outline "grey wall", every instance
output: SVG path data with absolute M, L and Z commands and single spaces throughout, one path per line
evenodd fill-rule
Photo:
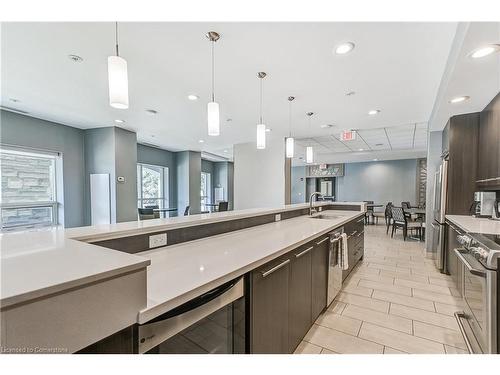
M 297 166 L 291 168 L 291 204 L 302 203 L 306 203 L 306 166 Z
M 62 153 L 63 157 L 64 195 L 63 207 L 64 211 L 64 226 L 73 227 L 86 225 L 85 214 L 85 172 L 84 149 L 84 132 L 80 129 L 9 112 L 0 110 L 1 127 L 0 132 L 0 143 L 30 148 L 48 150 Z
M 224 200 L 228 201 L 228 209 L 231 210 L 233 209 L 234 183 L 234 166 L 232 162 L 213 162 L 214 168 L 213 187 L 222 187 L 224 190 Z
M 142 163 L 162 166 L 168 168 L 169 174 L 169 201 L 170 207 L 177 207 L 177 176 L 176 157 L 176 153 L 169 151 L 141 144 L 137 144 L 137 162 Z
M 182 215 L 187 205 L 190 206 L 190 210 L 191 214 L 195 214 L 200 213 L 200 197 L 201 175 L 201 153 L 192 151 L 185 151 L 176 153 L 177 167 L 177 202 L 178 214 Z
M 111 218 L 112 222 L 116 222 L 116 190 L 114 181 L 116 181 L 115 166 L 115 148 L 114 144 L 115 140 L 113 127 L 108 127 L 104 128 L 89 129 L 84 132 L 85 154 L 85 187 L 86 191 L 85 198 L 85 222 L 90 226 L 90 174 L 110 174 L 110 184 Z
M 371 200 L 377 203 L 385 203 L 391 201 L 396 205 L 400 205 L 401 201 L 409 201 L 415 204 L 416 198 L 416 186 L 417 164 L 416 159 L 408 159 L 404 160 L 393 160 L 372 162 L 352 163 L 345 164 L 345 176 L 337 178 L 337 201 L 356 201 Z
M 116 177 L 124 177 L 126 182 L 117 182 L 115 178 L 116 188 L 116 208 L 117 206 L 116 219 L 117 222 L 123 222 L 137 220 L 137 138 L 136 133 L 123 129 L 114 127 L 115 141 L 115 169 Z

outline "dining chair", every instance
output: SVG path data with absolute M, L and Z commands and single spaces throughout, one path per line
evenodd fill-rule
M 367 211 L 365 213 L 365 224 L 369 224 L 369 219 L 371 215 L 373 217 L 374 210 L 373 212 L 373 207 L 367 207 Z M 374 201 L 362 201 L 368 204 L 374 204 Z
M 420 240 L 422 240 L 422 223 L 420 222 L 409 221 L 407 217 L 404 212 L 402 207 L 396 207 L 391 207 L 392 221 L 392 227 L 391 238 L 393 238 L 395 233 L 397 229 L 402 229 L 403 233 L 403 238 L 405 242 L 408 235 L 408 230 L 414 230 L 418 231 Z
M 145 208 L 148 209 L 153 209 L 153 211 L 155 218 L 160 218 L 160 212 L 158 211 L 155 212 L 154 210 L 156 209 L 157 211 L 159 208 L 159 206 L 157 205 L 146 205 Z
M 228 202 L 226 201 L 222 201 L 218 202 L 218 212 L 228 211 Z
M 143 220 L 156 219 L 155 214 L 152 208 L 138 208 L 138 209 L 139 220 Z

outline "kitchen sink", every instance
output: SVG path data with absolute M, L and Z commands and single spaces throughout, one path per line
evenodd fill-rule
M 310 218 L 317 219 L 321 219 L 332 220 L 341 218 L 342 216 L 333 215 L 327 214 L 318 214 L 313 216 L 309 216 Z

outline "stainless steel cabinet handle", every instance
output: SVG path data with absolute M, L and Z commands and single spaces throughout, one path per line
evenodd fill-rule
M 465 332 L 465 329 L 462 322 L 461 318 L 466 318 L 466 314 L 463 312 L 455 312 L 454 315 L 455 317 L 461 333 L 463 337 L 466 344 L 468 350 L 470 354 L 473 354 L 473 350 L 470 341 Z
M 316 245 L 319 245 L 324 242 L 329 238 L 327 237 L 323 239 L 318 242 L 316 242 Z
M 456 255 L 459 259 L 465 266 L 470 273 L 474 275 L 482 277 L 486 277 L 486 271 L 473 268 L 465 258 L 459 250 L 460 249 L 455 248 L 454 251 Z
M 288 259 L 268 270 L 269 271 L 262 272 L 262 277 L 266 277 L 284 266 L 289 263 L 290 263 L 290 260 Z
M 363 218 L 359 220 L 358 219 L 357 223 L 361 223 L 364 222 L 365 219 Z
M 304 255 L 313 249 L 315 247 L 310 247 L 297 254 L 295 254 L 295 257 L 298 258 Z
M 364 231 L 361 231 L 363 232 L 358 233 L 357 237 L 358 237 L 364 234 Z

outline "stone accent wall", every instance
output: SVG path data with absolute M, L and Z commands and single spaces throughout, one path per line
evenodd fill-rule
M 427 171 L 427 159 L 417 159 L 417 205 L 424 205 L 426 200 L 426 193 Z

